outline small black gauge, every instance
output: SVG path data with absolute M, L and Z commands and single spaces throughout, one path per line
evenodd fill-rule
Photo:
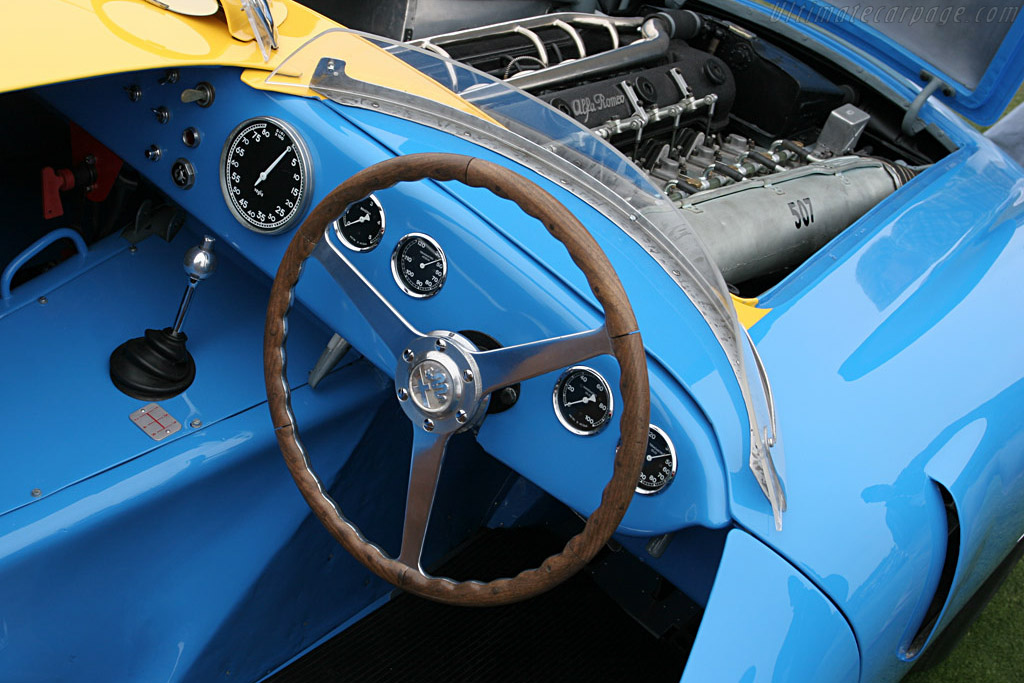
M 295 130 L 283 121 L 274 118 L 262 117 L 247 120 L 238 126 L 229 137 L 222 152 L 220 177 L 222 190 L 229 209 L 244 226 L 259 233 L 274 234 L 287 230 L 301 220 L 306 205 L 312 192 L 309 155 L 305 144 Z
M 648 495 L 660 492 L 671 482 L 676 472 L 677 463 L 675 450 L 671 441 L 663 430 L 654 425 L 650 424 L 645 458 L 636 489 L 636 493 Z
M 553 401 L 556 415 L 564 427 L 575 434 L 586 436 L 596 434 L 605 427 L 613 413 L 613 396 L 604 378 L 593 369 L 583 366 L 575 366 L 565 371 L 556 384 L 553 396 Z
M 421 298 L 431 297 L 439 292 L 445 282 L 447 271 L 447 266 L 445 254 L 437 242 L 427 235 L 419 233 L 410 233 L 400 239 L 393 252 L 391 262 L 393 275 L 401 290 L 412 297 Z
M 349 205 L 340 217 L 331 222 L 337 236 L 345 246 L 355 251 L 363 252 L 372 250 L 378 245 L 385 231 L 385 216 L 384 211 L 380 203 L 373 194 Z

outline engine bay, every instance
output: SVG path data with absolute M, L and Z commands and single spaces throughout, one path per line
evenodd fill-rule
M 894 191 L 951 150 L 927 132 L 903 131 L 904 110 L 849 74 L 775 35 L 766 40 L 757 33 L 694 3 L 695 11 L 634 5 L 631 17 L 601 12 L 553 12 L 415 38 L 409 43 L 485 72 L 539 98 L 610 143 L 648 176 L 686 215 L 734 293 L 752 297 L 770 287 Z M 373 28 L 364 17 L 340 16 L 356 28 Z M 418 30 L 406 27 L 404 37 Z

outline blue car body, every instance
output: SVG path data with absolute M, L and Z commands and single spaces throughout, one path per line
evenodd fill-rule
M 908 672 L 1011 554 L 1024 532 L 1024 360 L 1019 352 L 1024 323 L 1014 296 L 1023 257 L 1024 170 L 935 97 L 923 103 L 918 118 L 951 152 L 926 167 L 759 296 L 757 321 L 747 327 L 756 352 L 740 339 L 731 357 L 707 312 L 607 208 L 539 164 L 479 138 L 318 91 L 293 95 L 225 57 L 226 64 L 194 63 L 180 46 L 172 84 L 165 68 L 131 68 L 19 88 L 58 120 L 73 122 L 128 165 L 185 217 L 177 237 L 130 242 L 113 233 L 86 245 L 77 238 L 55 266 L 14 286 L 0 304 L 5 454 L 0 490 L 0 680 L 261 680 L 393 599 L 392 587 L 343 551 L 320 525 L 286 475 L 265 404 L 262 335 L 267 296 L 292 232 L 268 235 L 245 229 L 229 211 L 219 179 L 224 142 L 240 122 L 258 116 L 287 121 L 309 147 L 312 207 L 348 176 L 393 157 L 428 152 L 463 153 L 502 165 L 538 183 L 579 218 L 606 252 L 632 301 L 647 352 L 652 422 L 672 434 L 679 462 L 672 484 L 655 496 L 634 496 L 614 540 L 704 610 L 681 680 L 897 680 Z M 379 191 L 389 222 L 380 248 L 360 262 L 365 276 L 382 291 L 394 286 L 389 256 L 403 233 L 427 232 L 447 250 L 448 280 L 435 297 L 389 299 L 418 329 L 481 330 L 509 345 L 592 328 L 602 322 L 601 308 L 564 248 L 495 194 L 450 183 L 415 183 Z M 294 409 L 319 476 L 366 537 L 392 548 L 402 525 L 409 443 L 390 377 L 379 370 L 380 344 L 322 268 L 309 266 L 288 323 L 288 377 Z M 611 472 L 618 425 L 583 440 L 565 430 L 551 410 L 557 371 L 524 380 L 518 404 L 484 419 L 475 438 L 450 445 L 424 558 L 437 561 L 478 527 L 522 524 L 543 498 L 586 516 L 596 509 Z M 180 256 L 206 233 L 217 237 L 218 271 L 199 286 L 185 326 L 198 371 L 188 390 L 158 403 L 181 427 L 157 442 L 128 420 L 146 402 L 121 393 L 110 381 L 109 354 L 123 341 L 170 321 L 185 286 Z M 920 91 L 909 56 L 890 70 L 875 60 L 887 50 L 846 23 L 832 35 L 797 21 L 788 27 L 908 106 Z M 1004 69 L 954 93 L 984 120 L 1006 105 L 1006 91 L 979 104 L 997 78 L 1020 82 L 1024 65 L 1009 42 L 998 54 Z M 785 492 L 784 511 L 774 510 L 750 467 L 771 404 L 777 417 L 771 463 Z M 314 391 L 305 377 L 335 330 L 357 348 Z M 21 252 L 27 264 L 66 234 L 59 218 Z M 209 83 L 217 97 L 208 109 L 177 99 L 183 85 Z M 756 3 L 729 3 L 738 21 L 756 15 L 765 27 L 780 15 Z M 194 186 L 179 188 L 169 169 L 181 157 L 194 166 Z M 621 371 L 609 355 L 587 361 L 614 385 Z M 190 148 L 181 137 L 186 124 L 202 133 L 203 144 Z M 770 393 L 757 380 L 755 352 L 771 380 Z M 21 268 L 12 253 L 4 271 L 7 286 Z M 155 106 L 169 106 L 172 126 L 153 116 Z M 650 552 L 652 538 L 669 538 L 665 552 Z M 281 30 L 307 16 L 295 6 Z M 1018 42 L 1024 23 L 1016 21 L 1006 40 Z M 145 94 L 135 103 L 124 94 L 134 84 Z M 143 156 L 152 145 L 164 150 L 159 162 Z M 9 186 L 7 204 L 27 203 Z M 71 61 L 79 45 L 55 49 Z M 139 0 L 138 12 L 164 12 Z M 147 41 L 152 52 L 176 50 Z M 126 40 L 112 24 L 110 41 Z

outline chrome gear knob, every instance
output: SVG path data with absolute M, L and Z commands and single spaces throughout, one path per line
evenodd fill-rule
M 208 235 L 203 238 L 203 243 L 191 248 L 186 252 L 183 263 L 184 269 L 191 281 L 196 282 L 206 279 L 215 272 L 217 265 L 217 257 L 212 248 L 216 240 Z

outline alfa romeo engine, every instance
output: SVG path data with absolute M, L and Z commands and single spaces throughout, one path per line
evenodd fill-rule
M 687 216 L 729 284 L 739 292 L 757 292 L 798 265 L 945 152 L 933 139 L 900 131 L 901 112 L 889 101 L 819 60 L 814 66 L 744 27 L 706 11 L 643 6 L 634 17 L 598 12 L 556 12 L 438 32 L 452 20 L 423 21 L 415 30 L 435 34 L 413 39 L 414 28 L 405 27 L 403 37 L 410 43 L 485 72 L 534 95 L 608 141 L 640 168 Z

